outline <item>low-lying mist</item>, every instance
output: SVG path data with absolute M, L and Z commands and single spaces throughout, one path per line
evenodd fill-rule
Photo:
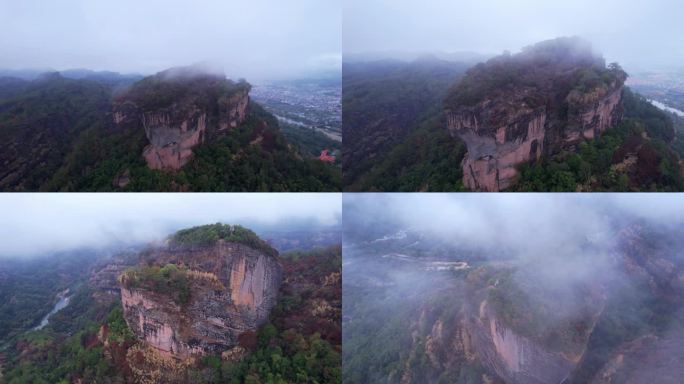
M 551 194 L 475 195 L 449 194 L 411 195 L 372 194 L 363 196 L 344 195 L 345 226 L 345 244 L 364 243 L 400 229 L 418 231 L 429 242 L 447 244 L 458 250 L 476 250 L 479 256 L 489 261 L 505 261 L 533 269 L 535 278 L 548 285 L 562 285 L 591 280 L 599 276 L 605 278 L 613 262 L 618 233 L 631 225 L 647 225 L 657 229 L 684 225 L 684 199 L 677 195 L 593 195 Z
M 229 224 L 240 224 L 256 230 L 273 231 L 279 229 L 310 229 L 314 227 L 331 228 L 341 221 L 341 194 L 241 194 L 237 193 L 225 194 L 61 194 L 7 194 L 0 201 L 3 223 L 0 229 L 0 258 L 19 257 L 28 257 L 80 248 L 103 248 L 114 246 L 143 244 L 162 240 L 176 230 L 192 226 L 221 222 Z
M 570 370 L 556 374 L 569 379 L 565 383 L 589 382 L 618 350 L 639 337 L 650 337 L 658 341 L 643 347 L 648 351 L 668 350 L 684 354 L 684 251 L 684 199 L 680 195 L 642 194 L 349 194 L 343 196 L 345 329 L 348 343 L 346 369 L 358 373 L 364 379 L 395 381 L 394 375 L 411 375 L 427 382 L 435 382 L 437 375 L 457 366 L 443 361 L 436 363 L 435 344 L 428 356 L 433 368 L 410 368 L 422 352 L 420 340 L 436 338 L 435 329 L 420 332 L 431 312 L 435 327 L 461 328 L 455 317 L 467 322 L 494 312 L 502 323 L 547 351 L 560 351 L 574 357 Z M 391 347 L 377 336 L 386 333 L 400 334 L 403 341 L 393 358 L 394 368 L 370 357 L 367 364 L 353 356 L 368 347 L 370 355 Z M 401 353 L 408 348 L 414 348 L 414 358 Z M 388 367 L 380 376 L 372 376 L 381 366 Z M 642 366 L 645 371 L 656 366 Z M 504 380 L 521 381 L 504 376 Z M 633 367 L 626 364 L 625 373 Z

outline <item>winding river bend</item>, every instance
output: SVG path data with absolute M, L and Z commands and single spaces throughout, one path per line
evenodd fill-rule
M 54 306 L 52 310 L 42 319 L 39 325 L 33 328 L 33 330 L 39 330 L 43 328 L 48 325 L 50 316 L 64 308 L 68 305 L 71 297 L 69 295 L 69 288 L 63 291 L 58 294 L 59 300 Z

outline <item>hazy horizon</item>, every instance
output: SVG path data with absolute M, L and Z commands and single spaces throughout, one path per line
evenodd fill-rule
M 163 193 L 133 194 L 100 193 L 94 194 L 59 193 L 30 194 L 15 193 L 6 195 L 0 201 L 0 209 L 3 213 L 3 225 L 0 229 L 0 238 L 4 239 L 0 247 L 0 258 L 34 256 L 81 248 L 105 248 L 113 245 L 138 244 L 161 240 L 176 230 L 192 226 L 216 223 L 270 225 L 287 223 L 290 227 L 308 221 L 322 227 L 340 225 L 342 204 L 341 194 L 325 193 L 250 193 L 174 194 Z
M 190 65 L 200 62 L 210 62 L 222 67 L 229 78 L 257 81 L 318 77 L 341 71 L 341 1 L 296 0 L 285 3 L 255 0 L 249 2 L 210 0 L 195 2 L 183 0 L 137 2 L 130 0 L 111 2 L 91 2 L 84 0 L 65 0 L 58 2 L 44 2 L 33 0 L 17 2 L 0 0 L 0 34 L 11 37 L 0 41 L 0 69 L 11 70 L 31 69 L 64 71 L 70 69 L 84 69 L 148 75 L 173 67 Z
M 487 56 L 498 55 L 507 50 L 513 53 L 540 41 L 561 37 L 577 36 L 589 40 L 596 52 L 603 55 L 607 62 L 618 61 L 626 70 L 684 70 L 684 54 L 677 37 L 684 35 L 684 24 L 679 22 L 682 5 L 672 0 L 657 0 L 647 3 L 629 3 L 612 0 L 597 3 L 586 0 L 567 2 L 548 2 L 541 0 L 525 0 L 518 2 L 508 2 L 504 0 L 487 0 L 476 2 L 437 0 L 427 3 L 417 3 L 406 0 L 345 0 L 343 4 L 343 58 L 370 55 L 384 52 L 404 55 L 474 53 Z

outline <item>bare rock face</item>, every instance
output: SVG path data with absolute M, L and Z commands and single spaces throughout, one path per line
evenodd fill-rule
M 118 279 L 121 274 L 127 269 L 135 265 L 138 256 L 132 252 L 125 252 L 107 261 L 106 263 L 95 268 L 89 279 L 88 283 L 93 292 L 92 296 L 98 303 L 110 303 L 116 300 L 120 297 L 120 285 Z
M 237 346 L 239 336 L 246 331 L 253 331 L 267 320 L 270 311 L 276 303 L 282 275 L 281 267 L 276 257 L 242 244 L 227 242 L 220 240 L 210 246 L 170 246 L 153 250 L 145 258 L 159 265 L 170 263 L 187 268 L 190 293 L 187 302 L 180 303 L 167 293 L 139 287 L 126 287 L 126 282 L 122 281 L 121 297 L 125 318 L 131 330 L 142 340 L 162 353 L 180 358 L 208 353 L 220 354 Z
M 482 316 L 470 316 L 466 326 L 471 337 L 473 346 L 481 362 L 494 372 L 507 383 L 519 383 L 534 384 L 559 383 L 569 375 L 579 360 L 578 356 L 567 356 L 561 353 L 551 352 L 528 338 L 521 336 L 504 324 L 484 303 Z
M 464 315 L 464 331 L 468 336 L 468 344 L 482 365 L 508 384 L 529 384 L 562 383 L 570 377 L 585 355 L 591 334 L 605 307 L 605 298 L 600 287 L 586 286 L 572 298 L 553 291 L 539 291 L 532 300 L 527 289 L 520 290 L 521 284 L 529 281 L 529 275 L 508 276 L 495 266 L 472 271 L 468 278 L 468 293 L 463 307 Z M 510 308 L 528 308 L 523 312 L 516 312 Z M 541 286 L 536 282 L 529 287 Z M 503 283 L 504 279 L 513 283 Z M 576 302 L 575 297 L 582 302 Z
M 192 155 L 192 148 L 203 142 L 206 131 L 207 113 L 194 106 L 184 109 L 177 109 L 171 108 L 163 110 L 143 113 L 142 119 L 146 134 L 150 144 L 143 150 L 143 155 L 149 167 L 153 169 L 179 169 L 189 161 Z
M 511 185 L 517 174 L 517 167 L 520 163 L 538 160 L 542 154 L 542 146 L 545 136 L 545 129 L 547 116 L 544 108 L 530 109 L 522 109 L 508 112 L 478 108 L 480 110 L 462 111 L 457 114 L 448 114 L 447 119 L 448 128 L 454 135 L 458 135 L 467 145 L 468 151 L 462 163 L 465 186 L 473 190 L 486 191 L 498 191 Z M 510 120 L 488 134 L 483 134 L 489 127 L 482 127 L 481 122 L 487 121 L 491 113 L 507 116 Z
M 626 74 L 615 64 L 606 69 L 603 59 L 594 55 L 589 47 L 574 39 L 558 39 L 535 45 L 514 56 L 506 55 L 495 58 L 468 71 L 467 75 L 453 88 L 445 103 L 447 127 L 452 136 L 459 136 L 467 144 L 468 151 L 462 163 L 464 186 L 477 191 L 499 191 L 509 187 L 515 183 L 518 172 L 517 167 L 524 163 L 534 163 L 544 156 L 553 155 L 563 149 L 572 149 L 581 141 L 595 138 L 621 120 L 622 114 L 621 98 Z
M 247 118 L 250 85 L 244 82 L 234 83 L 222 76 L 199 73 L 188 71 L 169 70 L 142 80 L 134 85 L 129 91 L 115 102 L 113 116 L 115 125 L 128 124 L 138 124 L 144 128 L 149 144 L 144 148 L 143 155 L 150 169 L 178 170 L 190 161 L 193 148 L 215 137 L 218 132 L 239 126 Z

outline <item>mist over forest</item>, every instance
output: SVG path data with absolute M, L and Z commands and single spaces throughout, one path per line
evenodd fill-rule
M 683 203 L 677 196 L 532 194 L 500 195 L 463 195 L 433 194 L 425 196 L 370 194 L 344 197 L 344 286 L 345 372 L 350 372 L 345 382 L 440 382 L 479 383 L 486 377 L 494 382 L 517 383 L 602 383 L 610 377 L 621 382 L 640 382 L 633 378 L 650 374 L 666 382 L 677 369 L 676 364 L 637 360 L 643 353 L 665 353 L 680 362 L 684 345 L 682 306 L 684 302 L 684 241 L 680 235 L 684 228 Z M 609 371 L 621 350 L 625 361 Z
M 336 194 L 280 194 L 276 197 L 265 194 L 215 194 L 203 195 L 187 194 L 148 194 L 132 196 L 109 194 L 80 195 L 76 194 L 10 194 L 0 200 L 5 223 L 0 230 L 0 234 L 4 240 L 0 250 L 0 258 L 29 257 L 54 254 L 75 249 L 103 249 L 145 245 L 151 242 L 160 242 L 177 230 L 191 226 L 216 223 L 239 224 L 260 233 L 329 231 L 336 232 L 341 218 L 341 196 Z
M 439 0 L 424 4 L 403 0 L 390 2 L 379 0 L 373 1 L 351 0 L 343 2 L 345 21 L 343 31 L 343 50 L 345 58 L 390 58 L 411 60 L 420 55 L 431 54 L 447 59 L 449 55 L 457 56 L 459 61 L 467 61 L 478 55 L 494 56 L 504 51 L 517 52 L 531 43 L 563 36 L 578 36 L 592 42 L 597 50 L 604 53 L 608 62 L 619 61 L 628 71 L 682 69 L 683 51 L 677 47 L 678 41 L 670 37 L 682 35 L 682 26 L 679 19 L 681 4 L 672 0 L 659 0 L 646 3 L 611 0 L 597 3 L 586 0 L 577 1 L 549 2 L 541 0 L 528 0 L 513 2 L 494 0 L 471 2 Z

